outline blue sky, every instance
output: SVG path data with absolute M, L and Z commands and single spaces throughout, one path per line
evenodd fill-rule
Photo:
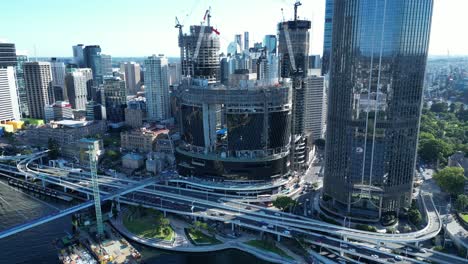
M 281 8 L 284 8 L 284 15 L 286 19 L 292 18 L 294 0 L 131 0 L 74 0 L 1 0 L 0 5 L 2 12 L 0 19 L 0 39 L 15 43 L 18 50 L 27 52 L 30 56 L 34 56 L 34 45 L 38 57 L 65 56 L 72 56 L 71 46 L 80 43 L 87 45 L 94 44 L 100 45 L 104 53 L 114 56 L 144 56 L 161 53 L 170 56 L 177 56 L 179 52 L 177 45 L 177 31 L 174 27 L 176 15 L 188 30 L 189 24 L 199 24 L 207 7 L 212 6 L 212 23 L 221 33 L 221 41 L 224 51 L 228 43 L 234 39 L 234 34 L 250 31 L 250 43 L 261 41 L 265 34 L 276 34 L 275 24 L 282 19 Z M 464 33 L 468 20 L 466 13 L 468 9 L 468 0 L 435 0 L 430 50 L 430 54 L 445 55 L 449 49 L 451 55 L 468 55 L 468 34 Z M 322 50 L 323 34 L 323 21 L 325 0 L 303 0 L 298 15 L 312 20 L 311 41 L 311 53 L 320 54 Z

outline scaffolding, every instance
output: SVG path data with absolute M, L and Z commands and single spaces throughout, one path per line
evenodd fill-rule
M 98 180 L 97 170 L 97 166 L 96 153 L 94 148 L 94 144 L 90 144 L 88 147 L 90 170 L 92 181 L 93 193 L 95 208 L 97 233 L 100 238 L 103 234 L 103 226 L 100 195 Z

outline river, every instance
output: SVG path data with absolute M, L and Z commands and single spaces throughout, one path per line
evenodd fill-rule
M 40 264 L 38 263 L 50 264 L 59 263 L 55 249 L 52 243 L 53 240 L 63 237 L 67 232 L 71 234 L 71 218 L 68 216 L 39 226 L 4 239 L 0 239 L 0 264 L 12 264 L 17 263 L 26 264 Z M 70 205 L 51 199 L 39 199 L 30 194 L 23 193 L 19 191 L 14 190 L 2 180 L 0 180 L 0 230 L 4 230 L 9 227 L 55 212 L 59 209 L 64 209 Z M 178 253 L 153 249 L 133 243 L 132 244 L 141 251 L 145 263 L 184 264 L 211 264 L 220 263 L 224 264 L 253 263 L 264 264 L 269 263 L 258 259 L 252 255 L 236 250 L 227 250 L 219 252 L 203 253 Z

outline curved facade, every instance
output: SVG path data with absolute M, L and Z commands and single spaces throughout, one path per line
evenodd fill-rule
M 289 156 L 291 112 L 291 89 L 289 84 L 263 85 L 248 87 L 229 87 L 219 84 L 206 84 L 193 82 L 189 79 L 190 84 L 184 83 L 179 90 L 178 97 L 180 106 L 179 117 L 181 133 L 181 142 L 176 149 L 176 155 L 178 170 L 181 175 L 190 176 L 197 176 L 220 177 L 237 180 L 269 180 L 276 177 L 281 177 L 289 174 Z
M 395 211 L 410 204 L 411 200 L 422 98 L 423 82 L 427 57 L 433 0 L 362 0 L 356 1 L 334 0 L 334 6 L 332 50 L 330 72 L 329 109 L 328 113 L 324 189 L 324 202 L 327 206 L 349 214 L 368 215 L 380 217 L 382 212 Z

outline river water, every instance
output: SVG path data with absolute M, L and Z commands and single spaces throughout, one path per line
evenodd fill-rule
M 71 218 L 68 216 L 56 220 L 36 227 L 20 233 L 0 240 L 0 264 L 30 263 L 33 264 L 52 264 L 59 263 L 56 250 L 52 243 L 53 240 L 63 237 L 67 232 L 71 234 Z M 14 190 L 9 186 L 4 181 L 0 180 L 0 230 L 4 230 L 9 227 L 55 212 L 59 209 L 63 209 L 71 205 L 50 199 L 41 200 L 33 196 L 33 195 Z M 214 264 L 218 263 L 225 264 L 244 264 L 253 263 L 264 264 L 269 263 L 258 259 L 251 255 L 241 251 L 235 250 L 227 250 L 218 252 L 202 253 L 177 253 L 158 250 L 131 243 L 141 251 L 145 263 L 184 264 Z

